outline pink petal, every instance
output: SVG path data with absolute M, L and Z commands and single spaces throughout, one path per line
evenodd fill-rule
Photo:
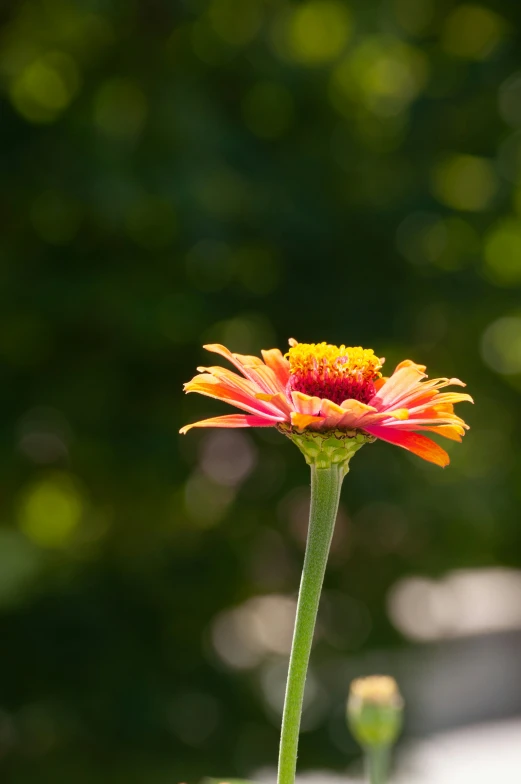
M 274 426 L 278 424 L 278 420 L 270 419 L 266 417 L 258 416 L 250 416 L 238 414 L 220 416 L 203 420 L 187 425 L 180 429 L 180 434 L 185 434 L 191 429 L 195 427 L 208 428 L 206 427 L 228 428 L 257 427 L 263 427 Z
M 411 392 L 425 375 L 418 366 L 413 365 L 400 368 L 390 377 L 369 402 L 373 406 L 380 410 L 393 406 L 397 403 L 400 398 Z

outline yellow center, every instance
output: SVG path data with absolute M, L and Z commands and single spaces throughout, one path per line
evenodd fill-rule
M 323 342 L 319 344 L 310 344 L 298 343 L 290 348 L 286 355 L 289 359 L 291 374 L 304 374 L 308 372 L 315 372 L 319 369 L 327 369 L 331 376 L 356 376 L 359 380 L 372 381 L 381 376 L 379 371 L 382 366 L 380 359 L 375 355 L 373 350 L 356 347 L 336 346 Z
M 367 403 L 375 393 L 374 382 L 382 375 L 379 371 L 383 362 L 374 354 L 373 350 L 359 347 L 334 346 L 324 342 L 319 344 L 305 344 L 290 340 L 291 347 L 286 355 L 289 360 L 290 370 L 289 391 L 298 391 L 310 395 L 328 399 L 338 404 L 347 399 L 354 399 Z

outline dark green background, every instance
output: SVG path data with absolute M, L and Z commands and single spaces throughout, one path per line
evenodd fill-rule
M 285 657 L 267 656 L 249 670 L 226 666 L 214 649 L 212 633 L 219 614 L 254 597 L 295 593 L 301 560 L 306 491 L 307 469 L 298 450 L 276 433 L 235 433 L 231 442 L 197 431 L 180 438 L 179 426 L 225 410 L 218 402 L 182 395 L 182 385 L 207 358 L 200 345 L 219 340 L 238 352 L 287 345 L 287 338 L 371 346 L 393 366 L 406 356 L 428 365 L 429 374 L 464 378 L 477 404 L 460 408 L 473 428 L 462 446 L 449 444 L 453 464 L 444 471 L 380 442 L 357 454 L 344 490 L 341 532 L 325 585 L 347 611 L 325 616 L 313 660 L 325 667 L 333 655 L 349 669 L 376 650 L 397 652 L 409 646 L 388 620 L 385 597 L 396 580 L 411 573 L 435 578 L 458 567 L 521 566 L 519 511 L 521 348 L 521 58 L 515 0 L 462 4 L 448 0 L 312 0 L 302 3 L 279 0 L 84 0 L 4 0 L 0 10 L 0 282 L 1 439 L 0 468 L 0 772 L 8 782 L 172 782 L 246 774 L 275 762 L 279 719 L 265 701 L 266 682 L 283 673 Z M 300 766 L 342 768 L 355 752 L 341 718 L 348 676 L 322 686 L 326 706 L 302 744 Z M 218 473 L 224 464 L 240 475 L 243 458 L 251 464 L 239 483 Z

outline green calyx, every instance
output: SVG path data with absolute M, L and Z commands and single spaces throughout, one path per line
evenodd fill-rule
M 356 740 L 365 748 L 391 746 L 395 743 L 401 731 L 403 718 L 402 704 L 397 702 L 389 705 L 382 705 L 367 703 L 356 703 L 350 700 L 348 704 L 348 720 L 351 731 Z
M 314 431 L 308 430 L 300 431 L 286 424 L 280 424 L 277 429 L 295 443 L 303 454 L 308 465 L 323 469 L 329 468 L 333 465 L 338 465 L 341 469 L 344 477 L 349 470 L 349 462 L 351 458 L 364 444 L 374 442 L 376 438 L 357 430 L 346 430 Z

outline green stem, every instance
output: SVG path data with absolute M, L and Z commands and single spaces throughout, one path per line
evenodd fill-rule
M 333 464 L 328 467 L 319 468 L 315 465 L 311 465 L 311 507 L 307 543 L 300 588 L 289 667 L 282 724 L 279 757 L 278 784 L 293 784 L 295 776 L 299 733 L 305 684 L 316 619 L 327 560 L 336 519 L 342 482 L 346 470 L 345 465 Z
M 386 784 L 389 758 L 389 746 L 371 746 L 366 749 L 366 755 L 368 774 L 370 784 Z

